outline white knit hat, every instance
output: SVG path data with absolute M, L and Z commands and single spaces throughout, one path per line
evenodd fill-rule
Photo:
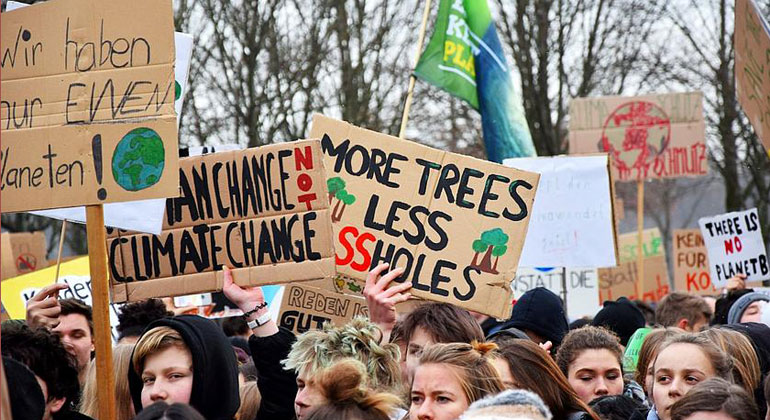
M 489 396 L 473 403 L 458 420 L 552 420 L 551 412 L 538 395 L 526 390 L 514 389 L 516 390 L 507 390 L 495 395 Z

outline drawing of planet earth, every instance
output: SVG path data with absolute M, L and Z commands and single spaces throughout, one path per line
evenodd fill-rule
M 142 127 L 131 130 L 120 140 L 114 152 L 112 162 L 112 171 L 114 179 L 124 189 L 130 191 L 138 191 L 150 187 L 159 181 L 164 168 L 165 156 L 163 141 L 155 131 L 149 128 Z

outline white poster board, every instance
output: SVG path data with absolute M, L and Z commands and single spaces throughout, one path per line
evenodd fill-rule
M 521 257 L 518 267 L 603 267 L 616 265 L 616 252 L 608 160 L 607 155 L 566 156 L 506 159 L 502 164 L 519 169 L 539 173 L 541 176 Z
M 512 284 L 515 299 L 519 299 L 526 291 L 539 287 L 545 287 L 562 298 L 562 276 L 566 271 L 567 299 L 567 311 L 569 319 L 573 320 L 585 316 L 594 316 L 600 308 L 597 268 L 567 268 L 565 272 L 560 268 L 526 268 L 520 267 Z
M 770 279 L 770 264 L 763 241 L 757 209 L 753 208 L 749 210 L 729 213 L 699 219 L 699 225 L 707 250 L 712 283 L 718 288 L 724 287 L 728 279 L 738 273 L 746 274 L 748 282 Z

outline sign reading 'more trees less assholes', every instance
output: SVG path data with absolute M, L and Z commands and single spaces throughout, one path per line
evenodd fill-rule
M 770 267 L 762 236 L 757 208 L 744 211 L 728 213 L 699 219 L 699 225 L 708 254 L 708 262 L 711 273 L 711 280 L 715 287 L 719 288 L 725 286 L 729 278 L 740 273 L 746 275 L 747 282 L 770 279 Z
M 370 269 L 383 262 L 406 270 L 398 281 L 410 281 L 413 286 L 411 293 L 420 298 L 449 302 L 465 308 L 500 318 L 510 316 L 512 297 L 510 282 L 514 277 L 526 233 L 539 175 L 468 157 L 450 153 L 353 126 L 348 123 L 317 115 L 313 119 L 311 137 L 322 139 L 328 177 L 329 201 L 332 211 L 338 274 L 348 279 L 362 281 Z
M 0 110 L 0 127 L 3 141 L 0 150 L 0 187 L 3 197 L 1 208 L 3 212 L 21 211 L 166 197 L 178 195 L 177 127 L 174 106 L 174 43 L 172 5 L 170 0 L 140 0 L 129 2 L 85 0 L 57 0 L 3 13 L 0 43 L 0 64 L 2 75 Z
M 234 281 L 242 286 L 272 284 L 333 278 L 335 267 L 331 220 L 320 141 L 306 140 L 232 152 L 226 152 L 180 159 L 180 197 L 167 200 L 163 231 L 160 235 L 111 233 L 108 244 L 113 300 L 118 302 L 139 300 L 151 297 L 172 296 L 221 290 L 223 279 L 221 268 L 226 265 L 232 268 Z

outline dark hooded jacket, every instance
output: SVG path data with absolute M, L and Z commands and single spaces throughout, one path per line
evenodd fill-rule
M 182 315 L 176 317 L 157 320 L 148 325 L 143 334 L 155 327 L 166 326 L 178 331 L 192 354 L 193 368 L 193 384 L 189 404 L 196 409 L 208 420 L 232 420 L 240 405 L 237 362 L 230 342 L 219 327 L 213 321 L 194 315 Z M 141 412 L 141 391 L 143 387 L 140 375 L 136 373 L 132 362 L 129 369 L 129 386 L 136 413 Z
M 297 376 L 293 370 L 285 370 L 280 361 L 286 359 L 296 338 L 291 331 L 283 327 L 279 327 L 279 332 L 271 336 L 264 337 L 250 336 L 249 344 L 258 375 L 257 385 L 261 395 L 261 403 L 256 419 L 287 420 L 295 419 L 294 402 L 297 392 L 296 378 Z

